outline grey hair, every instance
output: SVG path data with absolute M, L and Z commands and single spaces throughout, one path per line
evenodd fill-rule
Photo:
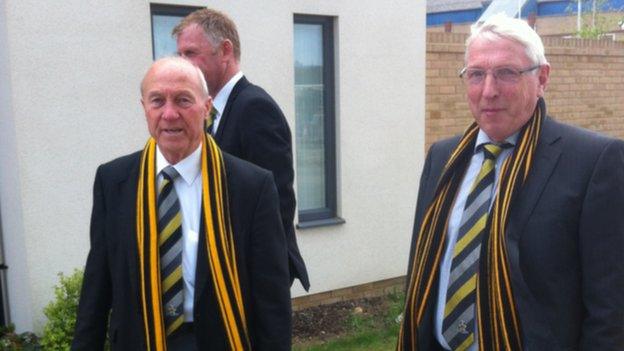
M 548 65 L 544 52 L 545 52 L 543 42 L 537 33 L 523 20 L 509 17 L 502 13 L 489 17 L 485 22 L 476 23 L 471 26 L 471 33 L 466 42 L 465 62 L 467 62 L 468 55 L 470 48 L 470 44 L 477 39 L 481 39 L 492 42 L 501 39 L 506 39 L 514 41 L 522 45 L 525 49 L 527 57 L 536 65 Z
M 183 19 L 172 31 L 172 35 L 177 39 L 184 29 L 194 24 L 200 26 L 213 47 L 218 47 L 225 39 L 229 40 L 232 44 L 234 56 L 237 62 L 240 62 L 241 52 L 241 48 L 240 41 L 236 25 L 232 19 L 224 13 L 213 9 L 205 8 L 193 12 Z
M 141 95 L 143 95 L 145 86 L 145 79 L 150 71 L 156 66 L 160 66 L 164 64 L 170 64 L 179 67 L 183 69 L 189 69 L 193 71 L 197 77 L 203 96 L 205 97 L 209 96 L 209 90 L 205 79 L 203 74 L 200 69 L 191 62 L 179 56 L 168 56 L 159 59 L 153 62 L 141 82 L 140 89 Z

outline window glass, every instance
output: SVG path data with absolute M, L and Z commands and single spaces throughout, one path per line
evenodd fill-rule
M 198 7 L 174 6 L 169 5 L 151 4 L 151 11 L 152 34 L 153 52 L 153 59 L 156 60 L 163 57 L 175 55 L 177 51 L 177 47 L 176 42 L 172 35 L 173 28 L 187 15 L 200 8 Z
M 177 52 L 176 42 L 171 34 L 174 27 L 180 22 L 183 17 L 172 15 L 153 15 L 152 18 L 154 60 L 164 57 L 173 55 Z
M 298 202 L 300 211 L 324 207 L 326 206 L 325 189 L 325 151 L 323 85 L 323 59 L 322 26 L 317 24 L 295 24 L 294 42 L 295 46 L 295 89 L 297 170 Z
M 298 215 L 300 228 L 335 223 L 345 223 L 337 214 L 336 159 L 334 75 L 333 30 L 334 17 L 308 15 L 294 15 L 294 39 L 295 127 Z

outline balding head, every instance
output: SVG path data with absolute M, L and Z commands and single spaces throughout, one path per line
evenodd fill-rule
M 149 131 L 158 144 L 160 150 L 169 163 L 176 164 L 198 148 L 204 136 L 204 123 L 211 108 L 211 100 L 201 71 L 184 59 L 176 57 L 169 57 L 154 62 L 147 72 L 141 83 L 141 102 L 144 109 Z
M 172 56 L 159 59 L 152 64 L 144 76 L 140 88 L 141 96 L 144 96 L 146 79 L 155 72 L 159 70 L 176 70 L 182 73 L 184 72 L 195 79 L 200 92 L 206 98 L 209 94 L 208 87 L 201 71 L 189 61 L 183 58 L 176 56 Z

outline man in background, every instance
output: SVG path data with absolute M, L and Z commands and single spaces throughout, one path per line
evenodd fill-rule
M 280 200 L 280 210 L 289 253 L 291 284 L 295 277 L 299 279 L 305 289 L 309 290 L 309 281 L 305 265 L 298 248 L 293 224 L 296 204 L 293 186 L 294 177 L 291 132 L 284 116 L 276 102 L 261 88 L 250 83 L 240 70 L 241 47 L 236 25 L 226 14 L 210 9 L 202 9 L 189 14 L 173 31 L 179 55 L 193 62 L 203 73 L 213 98 L 213 106 L 208 123 L 208 131 L 214 138 L 222 150 L 271 171 L 275 179 Z

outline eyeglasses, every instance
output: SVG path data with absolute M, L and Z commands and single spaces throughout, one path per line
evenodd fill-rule
M 510 67 L 503 67 L 486 70 L 478 68 L 471 68 L 465 67 L 460 71 L 459 76 L 466 84 L 473 85 L 481 85 L 485 80 L 488 73 L 490 71 L 497 82 L 512 84 L 517 83 L 520 79 L 522 74 L 533 71 L 541 67 L 541 65 L 536 65 L 525 69 L 518 69 Z

